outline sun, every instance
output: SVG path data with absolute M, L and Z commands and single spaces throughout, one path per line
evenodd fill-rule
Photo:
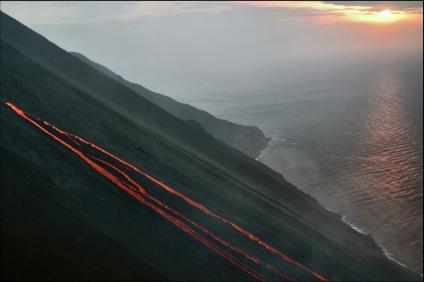
M 391 11 L 389 10 L 384 10 L 382 11 L 377 15 L 381 18 L 384 19 L 389 19 L 392 15 Z
M 397 22 L 401 20 L 404 20 L 408 18 L 408 15 L 403 11 L 395 10 L 393 11 L 389 9 L 383 9 L 385 10 L 377 11 L 361 11 L 347 15 L 351 20 L 361 22 L 365 22 L 379 24 L 389 24 Z

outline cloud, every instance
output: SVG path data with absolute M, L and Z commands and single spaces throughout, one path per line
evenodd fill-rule
M 402 10 L 416 10 L 418 11 L 423 8 L 423 2 L 421 1 L 354 1 L 354 4 L 358 6 L 364 6 L 369 7 L 373 10 L 389 9 Z M 353 1 L 322 1 L 326 3 L 331 3 L 343 5 L 351 5 Z
M 418 1 L 330 1 L 238 1 L 237 3 L 259 8 L 270 8 L 284 10 L 289 10 L 298 15 L 303 13 L 303 17 L 308 17 L 316 20 L 319 22 L 328 22 L 349 21 L 379 23 L 387 23 L 405 20 L 422 19 L 422 3 Z M 379 13 L 386 9 L 391 9 L 391 17 L 381 17 Z
M 159 2 L 141 1 L 142 2 L 127 1 L 113 1 L 107 2 L 85 1 L 59 1 L 55 2 L 43 1 L 2 1 L 1 10 L 6 13 L 28 24 L 58 24 L 81 23 L 88 23 L 108 21 L 118 21 L 136 19 L 141 17 L 158 16 L 169 16 L 190 13 L 212 13 L 229 9 L 229 6 L 224 3 L 208 3 L 175 1 Z
M 314 20 L 319 22 L 342 21 L 364 21 L 373 22 L 378 12 L 384 9 L 391 9 L 394 15 L 391 20 L 395 21 L 408 18 L 404 15 L 422 15 L 422 2 L 418 1 L 301 1 L 249 1 L 227 2 L 171 1 L 167 2 L 155 1 L 143 1 L 139 2 L 127 1 L 118 2 L 74 1 L 53 2 L 43 1 L 26 2 L 12 1 L 2 1 L 1 10 L 23 22 L 30 25 L 102 23 L 109 21 L 124 21 L 133 20 L 145 17 L 166 17 L 190 14 L 215 13 L 243 7 L 250 7 L 266 9 L 284 11 L 284 19 L 296 17 L 300 20 Z
M 374 11 L 381 11 L 381 9 L 390 9 L 406 11 L 414 10 L 415 11 L 422 11 L 423 5 L 422 1 L 236 1 L 239 3 L 245 4 L 262 8 L 275 8 L 298 9 L 320 10 L 335 11 L 351 10 Z

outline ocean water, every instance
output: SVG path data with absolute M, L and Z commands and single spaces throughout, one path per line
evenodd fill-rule
M 294 68 L 292 72 L 286 69 L 275 70 L 256 79 L 252 77 L 246 78 L 245 88 L 231 93 L 216 91 L 206 99 L 201 96 L 186 98 L 185 102 L 206 110 L 222 118 L 243 124 L 258 125 L 272 140 L 257 159 L 283 174 L 285 178 L 304 191 L 317 198 L 322 205 L 343 215 L 343 219 L 359 232 L 368 233 L 383 247 L 385 254 L 419 272 L 423 272 L 423 65 L 421 57 L 387 60 L 343 62 L 329 66 L 310 66 Z

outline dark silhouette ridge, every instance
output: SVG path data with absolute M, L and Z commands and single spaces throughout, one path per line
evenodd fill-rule
M 309 268 L 318 271 L 333 280 L 421 280 L 420 276 L 387 259 L 372 239 L 356 232 L 340 221 L 340 216 L 324 209 L 312 198 L 289 183 L 279 174 L 214 137 L 198 125 L 177 118 L 127 87 L 88 65 L 1 12 L 1 98 L 65 130 L 76 134 L 141 168 L 175 189 L 243 227 Z M 35 128 L 1 103 L 1 160 L 2 172 L 1 199 L 8 200 L 2 215 L 19 214 L 2 221 L 2 242 L 11 242 L 20 248 L 1 248 L 2 266 L 19 268 L 29 259 L 21 253 L 38 253 L 53 248 L 24 268 L 29 274 L 24 279 L 53 279 L 64 280 L 97 279 L 97 268 L 112 280 L 127 280 L 129 273 L 138 279 L 211 280 L 251 280 L 252 278 L 144 206 L 89 167 L 71 152 Z M 311 276 L 303 270 L 285 263 L 245 239 L 236 236 L 230 227 L 203 216 L 197 210 L 189 210 L 173 196 L 152 188 L 153 193 L 197 222 L 201 223 L 244 251 L 274 265 L 297 280 L 311 280 Z M 269 271 L 238 258 L 265 276 L 273 276 Z M 2 272 L 3 279 L 18 279 L 15 271 Z M 79 233 L 88 238 L 88 247 L 77 244 Z M 17 224 L 20 236 L 13 238 L 13 229 Z M 33 222 L 47 223 L 36 229 Z M 74 264 L 66 264 L 68 253 Z

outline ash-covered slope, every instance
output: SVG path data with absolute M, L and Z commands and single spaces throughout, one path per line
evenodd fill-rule
M 55 200 L 53 191 L 55 183 L 51 178 L 17 155 L 1 148 L 1 189 L 0 208 L 2 216 L 0 242 L 2 274 L 0 276 L 3 280 L 60 280 L 67 279 L 76 281 L 85 280 L 161 280 L 170 279 L 162 275 L 156 270 L 142 263 L 127 250 L 91 226 L 80 220 L 74 213 Z
M 94 69 L 3 13 L 1 20 L 1 167 L 12 165 L 22 169 L 2 170 L 1 198 L 12 204 L 2 204 L 2 216 L 13 220 L 1 221 L 2 241 L 14 243 L 1 246 L 1 266 L 15 267 L 18 272 L 23 264 L 28 264 L 20 277 L 24 279 L 82 279 L 95 276 L 96 270 L 110 273 L 112 269 L 121 269 L 107 279 L 128 279 L 128 273 L 134 273 L 134 279 L 216 280 L 252 280 L 249 275 L 145 206 L 110 182 L 67 149 L 22 118 L 2 102 L 11 102 L 29 113 L 82 137 L 141 168 L 180 192 L 203 204 L 213 211 L 245 228 L 301 264 L 334 280 L 421 280 L 419 276 L 386 259 L 371 238 L 357 233 L 341 222 L 338 216 L 324 209 L 312 198 L 285 181 L 282 176 L 211 136 L 200 127 L 175 117 L 123 85 Z M 157 195 L 168 204 L 251 255 L 258 257 L 298 280 L 318 279 L 304 269 L 282 260 L 230 226 L 212 218 L 165 193 Z M 265 276 L 276 279 L 269 270 L 249 262 L 230 251 L 237 258 Z M 159 193 L 160 186 L 145 183 L 152 193 Z M 15 271 L 2 273 L 2 279 L 16 278 Z M 44 251 L 49 242 L 45 237 L 53 239 L 50 251 Z M 81 150 L 87 150 L 87 146 L 74 140 Z M 72 250 L 70 260 L 67 252 L 60 252 L 63 243 L 64 250 Z M 12 232 L 19 225 L 19 232 Z M 85 269 L 82 273 L 75 269 Z M 34 229 L 35 220 L 38 228 Z
M 106 67 L 95 62 L 80 53 L 70 52 L 70 53 L 101 72 L 121 83 L 173 115 L 181 119 L 188 121 L 192 120 L 198 123 L 209 133 L 216 138 L 252 157 L 256 157 L 259 153 L 266 145 L 269 139 L 265 137 L 262 131 L 256 126 L 241 125 L 217 118 L 205 111 L 196 108 L 190 105 L 182 103 L 164 95 L 151 91 L 144 87 L 138 84 L 130 82 L 126 80 Z

